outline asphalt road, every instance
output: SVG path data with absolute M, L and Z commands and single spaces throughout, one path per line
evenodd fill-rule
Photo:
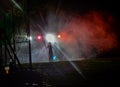
M 70 86 L 74 87 L 77 86 L 75 87 L 83 86 L 81 87 L 95 86 L 93 87 L 100 86 L 112 86 L 110 85 L 116 86 L 120 85 L 119 83 L 120 73 L 120 62 L 117 58 L 117 60 L 104 59 L 106 60 L 100 59 L 96 59 L 98 60 L 88 60 L 76 61 L 68 62 L 68 61 L 45 63 L 41 63 L 33 64 L 33 71 L 26 70 L 20 71 L 16 71 L 8 75 L 4 75 L 6 74 L 0 76 L 0 81 L 1 87 L 69 87 L 67 86 L 72 87 Z M 79 69 L 79 73 L 78 71 Z M 78 68 L 75 68 L 76 67 Z

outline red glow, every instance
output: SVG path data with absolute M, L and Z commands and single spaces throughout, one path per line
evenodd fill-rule
M 62 34 L 62 37 L 65 37 L 60 40 L 66 44 L 65 46 L 71 45 L 70 46 L 72 51 L 74 49 L 72 48 L 77 48 L 81 46 L 81 48 L 80 48 L 83 52 L 91 54 L 90 52 L 94 49 L 96 49 L 98 53 L 99 53 L 110 50 L 111 49 L 115 47 L 117 43 L 116 36 L 112 30 L 114 30 L 114 28 L 112 24 L 115 24 L 112 22 L 114 22 L 113 18 L 110 14 L 99 12 L 90 12 L 85 15 L 81 17 L 82 16 L 78 16 L 78 15 L 73 17 L 66 26 L 62 28 L 60 34 Z M 79 42 L 80 46 L 78 44 Z
M 42 37 L 40 35 L 36 37 L 38 38 L 36 39 L 41 40 Z

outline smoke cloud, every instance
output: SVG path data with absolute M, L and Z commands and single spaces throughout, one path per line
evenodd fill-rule
M 113 33 L 114 26 L 113 28 L 114 21 L 113 17 L 110 15 L 106 13 L 99 12 L 93 11 L 91 11 L 83 16 L 77 15 L 75 15 L 71 16 L 71 20 L 67 23 L 66 24 L 63 28 L 60 29 L 60 33 L 62 36 L 61 41 L 60 39 L 61 45 L 62 47 L 66 49 L 67 53 L 68 53 L 72 56 L 83 57 L 94 57 L 99 54 L 103 52 L 109 51 L 110 50 L 116 46 L 117 44 L 116 36 L 114 32 Z
M 44 38 L 44 34 L 49 33 L 54 33 L 55 35 L 60 34 L 61 36 L 61 38 L 56 42 L 57 47 L 53 46 L 53 50 L 55 54 L 61 60 L 62 58 L 62 60 L 66 59 L 65 56 L 66 54 L 69 59 L 70 60 L 74 59 L 74 60 L 82 58 L 91 58 L 95 57 L 100 54 L 108 51 L 116 47 L 118 42 L 117 43 L 117 38 L 114 31 L 114 23 L 115 21 L 113 17 L 109 14 L 104 12 L 96 11 L 91 11 L 87 13 L 80 15 L 81 14 L 71 13 L 69 14 L 63 11 L 64 10 L 59 10 L 59 12 L 57 15 L 53 12 L 48 12 L 48 15 L 46 16 L 42 16 L 42 14 L 36 17 L 38 18 L 33 20 L 32 18 L 31 31 L 31 35 L 35 36 L 41 32 Z M 33 62 L 48 61 L 48 49 L 44 46 L 47 45 L 47 42 L 44 42 L 44 40 L 40 42 L 36 42 L 34 39 L 31 43 L 32 49 L 32 54 Z

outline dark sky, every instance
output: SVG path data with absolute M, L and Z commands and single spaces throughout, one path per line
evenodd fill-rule
M 93 10 L 98 10 L 105 11 L 109 13 L 114 16 L 114 19 L 115 17 L 118 22 L 120 18 L 119 14 L 120 16 L 119 10 L 120 6 L 118 1 L 114 0 L 33 0 L 35 1 L 31 0 L 28 0 L 30 4 L 29 7 L 30 7 L 30 11 L 34 11 L 40 9 L 50 8 L 52 7 L 57 9 L 57 8 L 65 10 L 67 12 L 74 12 L 79 13 L 84 15 L 85 13 L 90 11 Z
M 101 10 L 111 12 L 115 17 L 120 18 L 119 15 L 120 14 L 119 11 L 120 4 L 119 6 L 119 1 L 115 0 L 28 0 L 28 1 L 30 5 L 30 10 L 35 10 L 38 6 L 38 8 L 43 7 L 49 8 L 49 6 L 52 6 L 57 7 L 59 4 L 60 8 L 61 8 L 67 11 L 80 12 L 84 12 L 95 9 L 97 10 Z M 6 9 L 4 8 L 8 9 L 11 5 L 11 4 L 10 0 L 0 0 L 0 8 L 2 9 Z M 24 1 L 25 0 L 14 0 L 18 2 Z
M 33 0 L 35 1 L 31 0 L 30 2 L 31 4 L 32 9 L 35 4 L 35 6 L 39 5 L 37 6 L 48 4 L 50 4 L 54 6 L 60 5 L 60 7 L 68 11 L 70 10 L 71 11 L 79 11 L 77 12 L 82 11 L 84 12 L 87 11 L 94 9 L 100 10 L 99 9 L 111 12 L 115 15 L 118 15 L 119 11 L 118 13 L 119 9 L 119 5 L 118 1 L 112 0 L 49 0 L 51 1 L 47 0 Z
M 120 6 L 119 1 L 115 0 L 28 0 L 29 4 L 30 11 L 34 11 L 39 9 L 50 8 L 48 7 L 53 6 L 55 8 L 59 7 L 60 8 L 65 10 L 69 12 L 76 12 L 81 13 L 85 14 L 84 13 L 89 11 L 92 10 L 101 10 L 103 11 L 110 12 L 116 19 L 117 20 L 119 21 L 120 17 L 118 16 L 120 15 L 119 10 Z M 9 9 L 11 7 L 11 3 L 10 0 L 0 0 L 0 10 Z M 26 1 L 27 0 L 14 0 L 18 2 Z

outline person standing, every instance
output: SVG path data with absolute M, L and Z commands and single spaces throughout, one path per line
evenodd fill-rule
M 49 60 L 51 63 L 53 56 L 53 52 L 52 48 L 53 48 L 51 43 L 49 41 L 48 45 L 49 55 Z

